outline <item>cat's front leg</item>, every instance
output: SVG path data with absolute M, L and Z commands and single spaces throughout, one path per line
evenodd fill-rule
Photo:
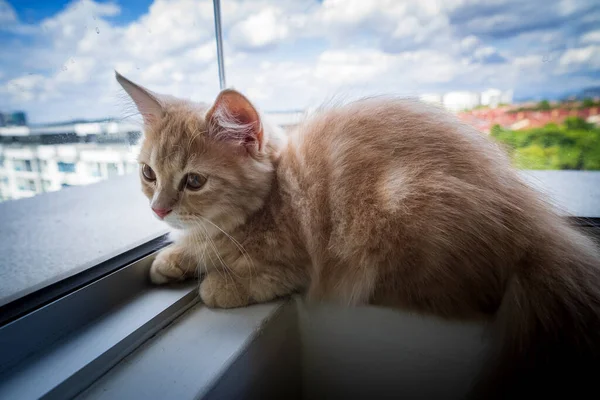
M 302 288 L 304 281 L 303 277 L 293 273 L 283 273 L 280 271 L 266 271 L 242 277 L 234 275 L 225 271 L 213 270 L 206 275 L 200 286 L 200 296 L 203 302 L 209 307 L 224 308 L 230 308 L 243 307 L 251 304 L 258 303 L 267 302 L 282 296 L 288 295 Z
M 197 263 L 192 260 L 185 252 L 181 246 L 177 244 L 173 244 L 159 252 L 152 264 L 150 270 L 150 279 L 155 284 L 163 284 L 176 281 L 181 281 L 194 276 L 196 272 Z

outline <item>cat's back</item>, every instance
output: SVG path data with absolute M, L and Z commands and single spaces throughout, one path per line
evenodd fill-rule
M 379 253 L 385 243 L 391 255 L 416 238 L 427 238 L 427 242 L 408 246 L 425 254 L 451 254 L 462 249 L 460 243 L 476 243 L 482 254 L 488 254 L 496 240 L 518 241 L 537 211 L 538 204 L 529 188 L 524 185 L 510 164 L 509 158 L 492 140 L 440 108 L 409 99 L 373 98 L 318 113 L 301 124 L 290 136 L 287 146 L 283 152 L 278 170 L 282 187 L 286 192 L 312 251 L 319 249 L 322 241 L 339 254 L 351 254 L 359 249 L 376 248 Z
M 309 253 L 316 260 L 315 265 L 329 263 L 336 272 L 339 265 L 380 265 L 385 276 L 392 297 L 398 293 L 392 289 L 406 280 L 429 280 L 441 275 L 457 277 L 466 274 L 469 278 L 432 283 L 427 289 L 427 297 L 441 296 L 438 300 L 447 307 L 440 313 L 467 313 L 495 309 L 499 297 L 478 297 L 478 278 L 481 265 L 499 272 L 488 275 L 485 285 L 492 287 L 502 281 L 500 265 L 518 257 L 537 208 L 530 191 L 519 179 L 508 158 L 492 140 L 438 107 L 407 99 L 374 98 L 323 111 L 309 118 L 291 134 L 278 168 L 281 187 L 286 192 Z M 472 286 L 476 301 L 472 304 L 452 303 Z M 400 303 L 412 303 L 415 299 L 403 298 Z M 347 271 L 340 269 L 340 275 L 347 276 Z M 398 260 L 403 260 L 399 270 Z
M 487 179 L 489 173 L 508 170 L 509 160 L 496 144 L 475 129 L 462 123 L 454 116 L 439 107 L 415 100 L 380 97 L 361 100 L 342 106 L 320 111 L 309 117 L 291 133 L 287 149 L 284 154 L 299 176 L 310 175 L 312 180 L 327 172 L 331 174 L 346 174 L 357 176 L 383 174 L 392 169 L 404 168 L 404 177 L 428 174 L 447 174 L 471 180 L 479 175 Z

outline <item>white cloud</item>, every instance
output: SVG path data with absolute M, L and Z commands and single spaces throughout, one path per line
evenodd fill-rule
M 460 42 L 461 49 L 466 52 L 471 52 L 481 45 L 481 41 L 475 36 L 474 35 L 471 35 L 464 37 Z
M 118 15 L 121 9 L 112 3 L 96 3 L 90 0 L 83 0 L 69 5 L 61 12 L 41 22 L 35 42 L 28 50 L 28 57 L 22 61 L 25 69 L 10 72 L 15 75 L 1 85 L 3 92 L 9 95 L 11 108 L 23 108 L 29 111 L 32 120 L 53 120 L 70 118 L 75 115 L 85 117 L 119 116 L 122 112 L 118 89 L 113 74 L 115 68 L 149 86 L 179 95 L 198 98 L 208 93 L 217 93 L 217 83 L 205 74 L 216 73 L 208 64 L 214 62 L 215 56 L 212 22 L 212 6 L 210 1 L 176 0 L 157 0 L 140 19 L 124 27 L 112 25 L 109 18 Z M 189 82 L 203 83 L 203 87 L 195 93 Z M 47 70 L 33 75 L 27 70 Z M 98 99 L 103 99 L 102 104 L 98 105 Z M 59 98 L 62 102 L 50 101 Z
M 594 30 L 596 31 L 592 31 L 585 34 L 581 37 L 581 42 L 584 43 L 600 43 L 600 30 Z
M 560 72 L 574 72 L 583 69 L 590 70 L 600 70 L 600 45 L 593 45 L 585 47 L 570 49 L 565 52 L 560 58 L 559 63 L 559 68 Z
M 212 39 L 214 30 L 213 25 L 213 13 L 211 1 L 177 0 L 156 0 L 151 6 L 148 13 L 137 22 L 130 24 L 126 29 L 123 36 L 123 44 L 131 55 L 148 62 L 156 60 L 157 56 L 165 56 L 200 45 Z
M 3 0 L 0 0 L 0 26 L 4 26 L 12 24 L 18 22 L 16 14 L 14 10 L 10 4 Z
M 250 15 L 249 17 L 233 27 L 229 35 L 233 44 L 239 48 L 244 49 L 262 49 L 273 45 L 287 38 L 290 32 L 288 27 L 280 22 L 283 18 L 284 14 L 282 10 L 276 7 L 268 7 L 255 14 Z
M 314 71 L 314 76 L 318 79 L 333 83 L 334 85 L 345 84 L 362 84 L 370 81 L 387 72 L 394 61 L 394 56 L 375 50 L 369 49 L 355 49 L 352 51 L 325 51 L 320 56 Z
M 514 63 L 517 67 L 522 68 L 539 68 L 542 64 L 543 60 L 542 57 L 535 55 L 527 55 L 529 56 L 518 57 L 513 60 Z
M 338 92 L 368 94 L 389 92 L 407 94 L 463 89 L 475 90 L 493 86 L 520 91 L 548 86 L 563 87 L 600 83 L 590 72 L 599 70 L 598 31 L 591 31 L 574 38 L 564 26 L 535 28 L 547 14 L 523 13 L 531 8 L 514 0 L 497 0 L 492 5 L 482 0 L 428 0 L 418 1 L 380 0 L 230 0 L 222 3 L 227 77 L 230 84 L 245 92 L 264 109 L 302 108 L 322 101 Z M 22 24 L 13 9 L 0 0 L 0 25 L 4 28 L 9 25 L 11 34 L 28 38 L 26 46 L 12 42 L 6 51 L 14 56 L 0 61 L 0 108 L 26 109 L 34 122 L 80 117 L 120 116 L 122 112 L 119 88 L 113 77 L 113 68 L 156 91 L 209 102 L 218 91 L 212 3 L 208 0 L 155 0 L 145 14 L 126 24 L 112 22 L 127 6 L 83 0 L 69 4 L 61 11 L 35 26 Z M 585 2 L 573 0 L 573 4 L 564 3 L 547 13 L 553 18 L 578 15 L 584 8 Z M 504 27 L 515 27 L 515 34 L 508 38 L 491 39 Z M 595 14 L 590 12 L 571 21 L 576 24 Z M 571 77 L 572 72 L 587 74 L 587 78 Z
M 19 21 L 18 17 L 14 9 L 8 2 L 4 0 L 0 0 L 0 33 L 3 31 L 18 34 L 30 34 L 36 32 L 36 27 L 31 25 L 25 24 Z

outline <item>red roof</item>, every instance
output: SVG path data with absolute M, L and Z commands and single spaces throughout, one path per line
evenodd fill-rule
M 493 109 L 479 109 L 458 113 L 457 115 L 460 120 L 473 126 L 481 131 L 488 133 L 492 126 L 497 124 L 506 128 L 511 128 L 515 123 L 527 120 L 527 122 L 513 128 L 518 130 L 531 128 L 542 127 L 549 123 L 561 124 L 568 116 L 575 116 L 586 119 L 592 116 L 600 114 L 599 107 L 593 107 L 582 109 L 556 109 L 545 111 L 533 111 L 509 112 L 515 109 L 512 107 L 504 107 Z

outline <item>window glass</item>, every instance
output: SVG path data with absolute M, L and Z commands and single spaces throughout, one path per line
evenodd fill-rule
M 17 182 L 19 191 L 30 192 L 35 192 L 36 188 L 36 184 L 35 180 L 31 179 L 27 179 L 19 178 Z
M 100 163 L 96 162 L 91 162 L 93 163 L 89 163 L 89 167 L 91 176 L 97 177 L 101 177 L 102 175 L 102 168 Z
M 524 169 L 543 170 L 600 170 L 600 24 L 600 3 L 591 1 L 549 2 L 535 0 L 526 2 L 500 1 L 491 5 L 486 0 L 462 1 L 389 1 L 385 0 L 263 1 L 223 1 L 224 37 L 228 84 L 244 91 L 264 109 L 282 113 L 310 109 L 324 103 L 383 93 L 411 96 L 442 106 L 462 120 L 506 145 L 517 167 Z
M 466 123 L 506 145 L 515 164 L 521 169 L 587 171 L 595 176 L 600 169 L 600 56 L 599 3 L 592 1 L 547 2 L 489 1 L 329 0 L 221 0 L 221 5 L 227 87 L 234 87 L 248 96 L 272 123 L 290 131 L 304 115 L 321 105 L 382 93 L 416 97 L 444 108 Z M 125 228 L 113 228 L 123 221 L 110 221 L 118 213 L 103 202 L 104 225 L 99 226 L 85 219 L 78 220 L 79 237 L 89 237 L 90 258 L 74 258 L 40 270 L 38 263 L 48 264 L 47 255 L 75 250 L 66 243 L 48 241 L 62 236 L 51 224 L 45 234 L 20 231 L 19 206 L 40 198 L 39 218 L 56 223 L 69 219 L 66 209 L 49 205 L 63 192 L 82 196 L 79 204 L 86 204 L 85 189 L 93 191 L 104 183 L 113 183 L 115 206 L 122 204 L 121 175 L 136 174 L 141 121 L 114 78 L 114 70 L 154 91 L 204 102 L 214 99 L 219 89 L 212 0 L 21 1 L 0 0 L 0 41 L 5 57 L 0 58 L 0 233 L 16 239 L 40 240 L 30 246 L 41 251 L 38 258 L 22 259 L 22 267 L 10 268 L 0 261 L 0 298 L 52 281 L 117 249 L 91 249 L 94 243 L 109 242 L 102 234 L 150 231 L 136 221 Z M 0 241 L 0 260 L 15 246 L 2 237 Z M 148 209 L 136 206 L 135 211 L 152 219 Z M 577 177 L 562 178 L 566 185 Z M 15 218 L 10 227 L 5 216 Z
M 111 177 L 119 175 L 120 169 L 116 163 L 107 163 L 107 172 L 109 177 Z
M 69 162 L 59 162 L 57 163 L 58 167 L 58 171 L 60 172 L 71 173 L 75 173 L 76 167 L 75 163 Z
M 12 1 L 0 0 L 0 44 L 6 57 L 0 57 L 0 222 L 0 305 L 78 272 L 166 232 L 166 227 L 153 217 L 137 181 L 139 141 L 142 134 L 141 123 L 114 77 L 115 70 L 154 90 L 187 96 L 192 86 L 198 88 L 195 100 L 206 99 L 218 93 L 212 2 L 175 0 L 105 1 L 84 0 Z M 133 179 L 122 181 L 128 173 Z

